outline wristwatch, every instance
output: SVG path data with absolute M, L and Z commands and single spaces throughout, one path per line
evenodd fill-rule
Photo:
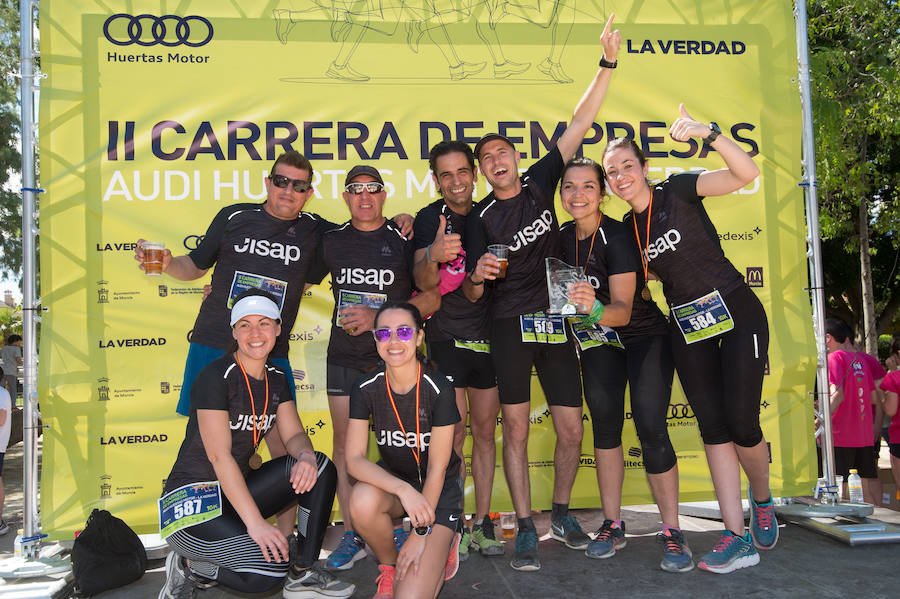
M 413 531 L 416 535 L 421 536 L 425 536 L 429 535 L 432 531 L 432 526 L 420 526 L 414 528 Z
M 617 60 L 611 62 L 606 60 L 604 55 L 599 61 L 598 66 L 609 69 L 615 69 L 617 66 Z
M 707 137 L 703 138 L 703 142 L 706 144 L 710 144 L 716 140 L 721 133 L 721 128 L 714 122 L 709 123 L 710 133 Z

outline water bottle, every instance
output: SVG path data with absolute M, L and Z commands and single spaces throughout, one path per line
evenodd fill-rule
M 848 480 L 849 498 L 851 503 L 864 503 L 861 477 L 859 475 L 857 469 L 850 469 Z
M 18 529 L 13 545 L 14 557 L 22 557 L 22 545 L 23 529 Z

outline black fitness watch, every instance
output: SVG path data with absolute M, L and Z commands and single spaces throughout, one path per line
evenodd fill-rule
M 429 535 L 432 531 L 432 526 L 420 526 L 414 528 L 413 531 L 416 535 L 421 536 L 425 536 Z
M 609 69 L 615 69 L 617 66 L 617 60 L 611 62 L 606 60 L 604 55 L 599 61 L 598 66 Z
M 707 137 L 703 138 L 703 142 L 706 144 L 710 144 L 716 140 L 721 133 L 721 130 L 717 123 L 713 122 L 709 123 L 710 132 Z

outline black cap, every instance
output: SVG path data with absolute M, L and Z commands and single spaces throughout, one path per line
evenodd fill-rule
M 345 181 L 345 185 L 349 184 L 354 178 L 360 175 L 369 175 L 376 179 L 379 183 L 384 184 L 384 182 L 379 172 L 375 167 L 368 165 L 356 165 L 348 172 Z
M 480 151 L 485 144 L 494 140 L 502 140 L 515 150 L 514 144 L 506 137 L 498 133 L 488 133 L 481 138 L 476 144 L 474 150 L 475 155 L 480 161 Z

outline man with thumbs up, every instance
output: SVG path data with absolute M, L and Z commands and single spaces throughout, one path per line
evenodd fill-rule
M 474 524 L 471 531 L 464 528 L 460 549 L 460 559 L 467 558 L 470 543 L 484 555 L 503 555 L 503 547 L 495 538 L 489 511 L 496 459 L 495 446 L 495 431 L 499 407 L 499 398 L 488 338 L 488 296 L 484 296 L 476 303 L 471 302 L 462 294 L 461 284 L 466 275 L 466 259 L 462 244 L 466 218 L 473 205 L 474 185 L 477 179 L 473 152 L 467 144 L 459 141 L 442 141 L 430 150 L 429 163 L 434 181 L 443 196 L 421 210 L 416 216 L 414 232 L 414 275 L 417 287 L 424 290 L 436 287 L 442 292 L 441 308 L 425 324 L 429 358 L 436 362 L 440 371 L 453 381 L 461 421 L 456 425 L 453 449 L 461 456 L 466 433 L 467 402 L 473 441 L 472 464 L 476 501 Z M 466 467 L 464 460 L 460 469 L 461 480 L 465 481 Z

